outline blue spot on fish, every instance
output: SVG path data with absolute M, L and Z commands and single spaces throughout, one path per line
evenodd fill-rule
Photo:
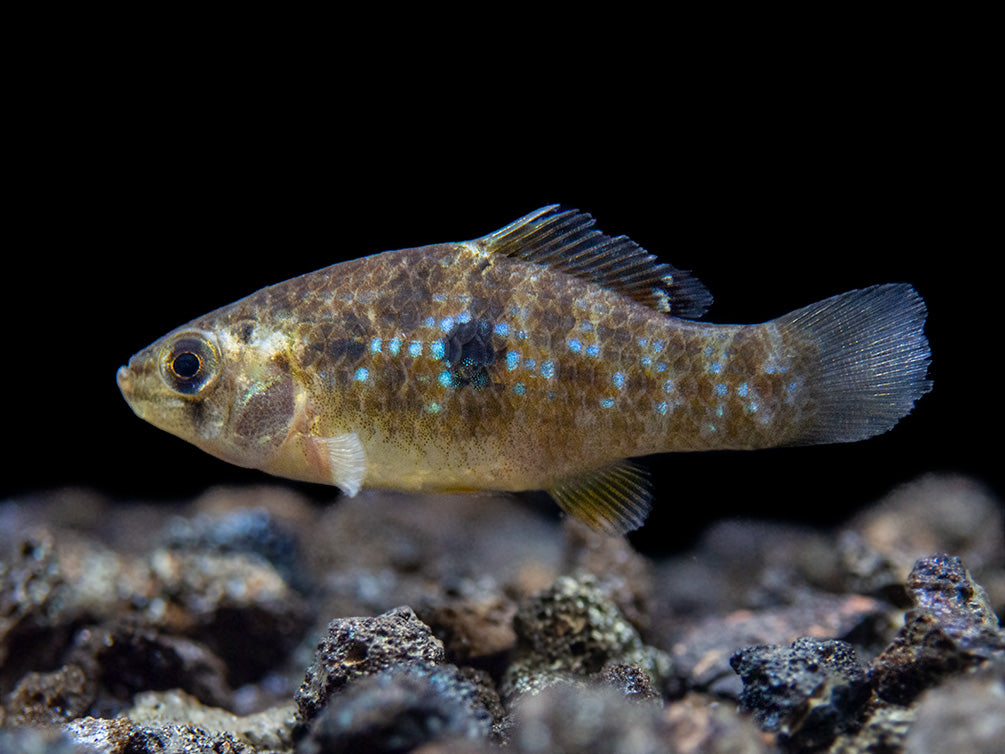
M 448 316 L 442 319 L 440 323 L 440 329 L 444 332 L 449 332 L 454 326 L 455 322 L 453 317 Z
M 447 371 L 442 371 L 439 376 L 439 383 L 445 387 L 454 387 L 454 381 L 451 373 Z
M 549 379 L 553 377 L 555 373 L 554 363 L 549 360 L 542 362 L 541 367 L 541 373 L 544 377 Z
M 389 351 L 392 355 L 398 355 L 402 342 L 400 338 L 395 337 L 389 341 L 388 345 Z
M 529 370 L 533 370 L 536 365 L 536 360 L 532 359 L 524 359 L 524 366 Z
M 520 360 L 520 354 L 515 351 L 509 351 L 506 356 L 506 360 L 507 368 L 510 371 L 516 369 L 519 364 Z
M 465 311 L 458 314 L 457 321 L 460 323 L 466 323 L 470 321 L 471 317 L 470 312 Z
M 586 352 L 588 356 L 594 357 L 599 355 L 599 348 L 596 344 L 592 344 L 586 347 Z
M 435 319 L 432 317 L 427 317 L 424 323 L 427 327 L 431 327 L 435 326 Z
M 723 383 L 719 383 L 714 386 L 714 391 L 717 396 L 724 396 L 727 394 L 728 390 L 727 386 Z
M 357 381 L 366 381 L 369 375 L 369 370 L 364 367 L 360 367 L 355 370 L 354 379 Z
M 665 343 L 661 340 L 656 340 L 658 341 L 653 341 L 652 346 L 654 352 L 659 353 L 663 350 Z
M 582 343 L 577 339 L 572 339 L 568 341 L 568 349 L 575 353 L 579 353 L 582 349 Z
M 710 369 L 711 373 L 715 374 L 719 374 L 722 369 L 722 364 L 719 362 L 715 362 L 710 365 Z
M 514 393 L 518 395 L 524 395 L 526 391 L 525 385 L 521 382 L 517 382 L 514 387 Z
M 370 351 L 373 353 L 380 353 L 382 349 L 382 340 L 379 338 L 372 338 L 370 345 Z
M 508 324 L 504 322 L 496 323 L 494 330 L 496 334 L 504 337 L 509 335 L 510 329 Z
M 647 367 L 651 366 L 652 362 L 651 358 L 648 356 L 644 356 L 639 360 L 643 367 Z
M 656 404 L 656 412 L 662 415 L 666 415 L 668 411 L 668 405 L 664 400 Z
M 741 382 L 737 389 L 737 394 L 742 397 L 747 397 L 749 390 L 748 382 Z
M 663 387 L 664 392 L 668 393 L 672 392 L 674 388 L 674 384 L 672 380 L 668 380 L 664 382 Z
M 624 375 L 620 372 L 615 372 L 612 378 L 612 381 L 616 388 L 620 390 L 624 388 L 625 383 L 625 379 Z
M 445 354 L 445 346 L 442 340 L 437 340 L 431 344 L 430 348 L 433 358 L 439 360 L 443 358 Z
M 438 413 L 442 408 L 440 404 L 434 402 L 427 405 L 427 411 L 430 413 Z
M 412 341 L 409 345 L 408 350 L 409 354 L 413 357 L 417 357 L 421 355 L 422 351 L 422 343 L 418 341 Z
M 610 408 L 614 406 L 614 400 L 610 398 L 606 398 L 601 400 L 601 406 L 605 408 Z

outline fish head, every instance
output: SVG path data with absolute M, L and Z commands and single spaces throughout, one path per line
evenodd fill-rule
M 124 397 L 137 416 L 217 457 L 240 466 L 266 468 L 292 431 L 295 400 L 294 382 L 287 367 L 289 362 L 280 337 L 250 339 L 240 333 L 246 326 L 189 326 L 172 331 L 135 355 L 117 373 L 117 383 Z

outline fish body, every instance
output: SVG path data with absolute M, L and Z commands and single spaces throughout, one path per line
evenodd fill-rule
M 908 284 L 895 284 L 846 293 L 759 325 L 718 325 L 695 321 L 712 300 L 702 284 L 688 273 L 660 263 L 628 239 L 601 234 L 588 214 L 547 206 L 481 239 L 392 251 L 342 263 L 274 285 L 184 325 L 137 354 L 118 373 L 119 387 L 137 415 L 229 462 L 296 479 L 337 485 L 350 495 L 365 487 L 420 491 L 547 490 L 565 510 L 606 531 L 622 532 L 642 524 L 651 493 L 644 473 L 625 459 L 662 452 L 755 448 L 859 440 L 890 429 L 929 388 L 924 302 Z

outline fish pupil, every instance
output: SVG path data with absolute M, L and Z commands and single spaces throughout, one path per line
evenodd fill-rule
M 202 362 L 197 354 L 190 352 L 183 352 L 175 357 L 172 363 L 172 369 L 177 376 L 182 379 L 191 379 L 197 375 L 201 367 Z

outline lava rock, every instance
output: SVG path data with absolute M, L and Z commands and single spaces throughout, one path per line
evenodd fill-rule
M 314 720 L 308 733 L 297 746 L 297 754 L 337 754 L 343 752 L 371 752 L 375 754 L 393 754 L 410 751 L 423 744 L 444 739 L 457 738 L 487 741 L 494 725 L 493 713 L 483 704 L 482 690 L 451 665 L 431 666 L 411 665 L 356 680 L 341 693 L 337 703 L 327 705 Z
M 854 635 L 857 643 L 864 640 L 875 643 L 888 636 L 887 628 L 890 622 L 883 604 L 871 598 L 857 595 L 845 596 L 819 594 L 804 597 L 795 605 L 758 611 L 742 610 L 719 616 L 708 617 L 696 623 L 674 642 L 672 649 L 675 670 L 685 687 L 739 698 L 742 684 L 730 665 L 730 657 L 741 647 L 778 642 L 792 642 L 803 636 L 825 637 L 848 640 Z
M 1005 636 L 982 588 L 976 584 L 959 558 L 942 555 L 919 559 L 907 580 L 906 589 L 915 606 L 905 614 L 903 627 L 888 648 L 874 660 L 869 671 L 879 697 L 896 704 L 907 704 L 924 690 L 935 685 L 943 678 L 979 665 L 991 658 L 1005 654 Z
M 44 725 L 66 722 L 86 713 L 96 695 L 95 682 L 87 677 L 81 667 L 72 664 L 48 673 L 27 673 L 5 700 L 4 707 L 7 712 L 3 721 L 5 726 Z
M 351 680 L 415 664 L 432 666 L 445 663 L 444 646 L 432 633 L 428 626 L 419 620 L 410 607 L 405 606 L 396 608 L 376 617 L 345 618 L 335 619 L 329 624 L 326 637 L 318 644 L 314 660 L 295 696 L 299 718 L 304 721 L 312 720 L 333 695 L 339 693 Z
M 191 724 L 160 723 L 149 726 L 139 726 L 124 718 L 109 719 L 85 717 L 67 723 L 65 730 L 70 740 L 79 746 L 86 747 L 82 751 L 104 754 L 217 754 L 224 752 L 231 754 L 256 754 L 256 749 L 225 732 L 212 733 Z
M 780 739 L 800 748 L 813 748 L 828 744 L 840 733 L 858 725 L 860 715 L 871 694 L 867 676 L 857 660 L 852 646 L 842 641 L 822 641 L 804 637 L 792 643 L 789 647 L 771 646 L 757 646 L 744 649 L 733 656 L 730 663 L 743 680 L 742 706 L 752 712 L 764 730 L 777 733 Z
M 652 683 L 661 688 L 670 671 L 670 657 L 659 650 L 644 645 L 637 631 L 625 618 L 591 575 L 580 574 L 576 577 L 558 577 L 553 586 L 521 604 L 514 619 L 514 628 L 519 639 L 516 655 L 506 671 L 502 684 L 502 695 L 505 701 L 527 692 L 535 692 L 561 678 L 571 676 L 584 678 L 601 670 L 607 662 L 614 662 L 637 666 L 650 677 Z

